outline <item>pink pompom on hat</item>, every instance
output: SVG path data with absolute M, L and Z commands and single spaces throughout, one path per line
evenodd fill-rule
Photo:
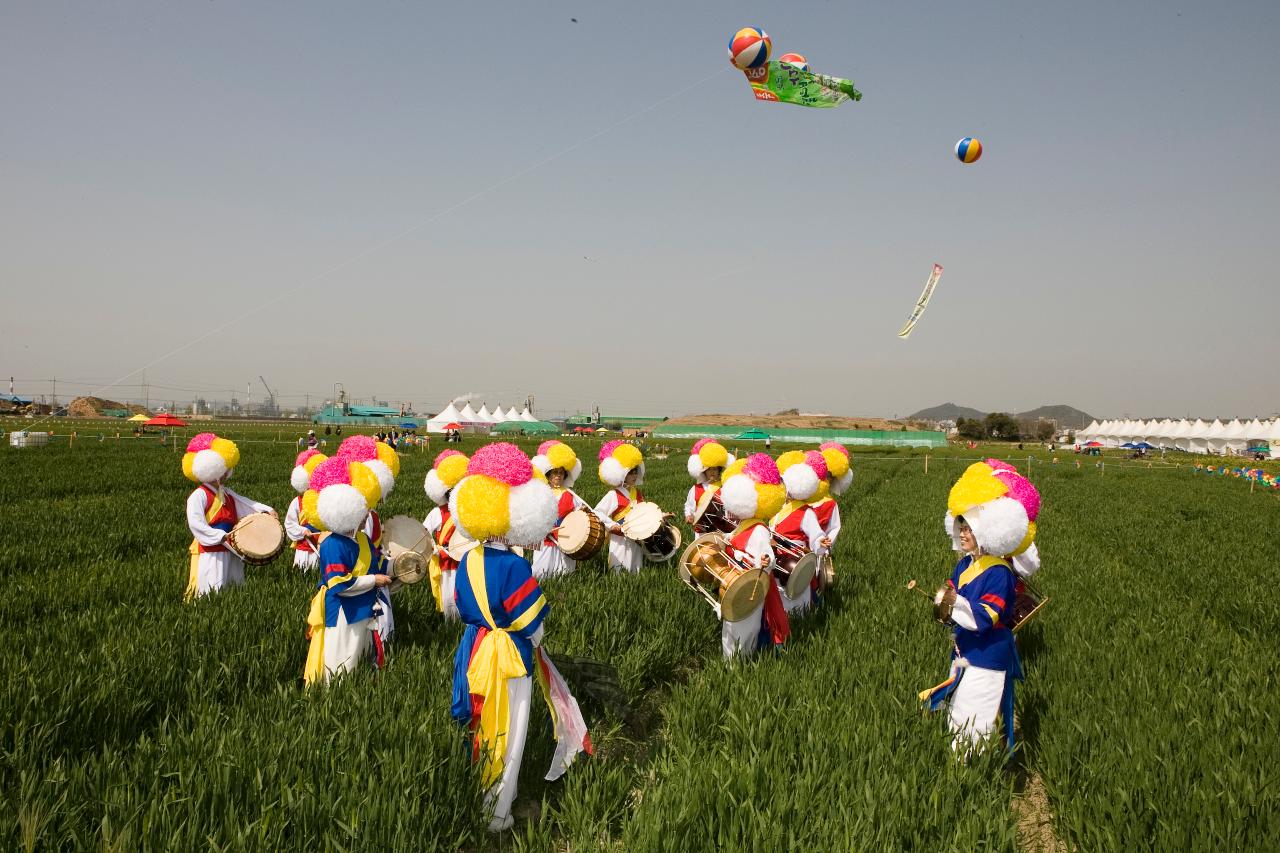
M 182 469 L 185 476 L 192 481 L 203 484 L 215 483 L 229 474 L 238 464 L 240 456 L 238 447 L 228 439 L 220 438 L 213 433 L 206 432 L 195 435 L 189 442 L 182 459 Z
M 828 466 L 825 458 L 821 452 L 817 451 L 805 451 L 805 463 L 812 469 L 819 479 L 825 479 L 828 475 Z
M 533 468 L 530 459 L 514 444 L 502 442 L 487 445 L 476 451 L 471 458 L 467 468 L 467 475 L 484 475 L 513 487 L 523 485 L 533 478 Z
M 582 465 L 575 452 L 570 446 L 557 439 L 553 439 L 540 443 L 538 451 L 531 461 L 534 467 L 545 476 L 550 471 L 559 468 L 565 471 L 564 486 L 571 488 L 581 474 Z
M 726 479 L 720 493 L 726 510 L 730 516 L 739 521 L 770 518 L 781 509 L 786 499 L 786 490 L 776 462 L 767 454 L 757 453 L 740 463 L 741 469 L 734 472 Z
M 213 441 L 218 437 L 214 433 L 207 432 L 197 434 L 191 438 L 186 448 L 186 452 L 194 453 L 203 450 L 211 449 Z
M 598 460 L 603 461 L 610 457 L 615 449 L 625 443 L 621 440 L 615 439 L 604 443 L 601 448 L 598 455 Z
M 620 440 L 611 440 L 603 445 L 599 454 L 598 476 L 603 483 L 615 488 L 621 487 L 629 471 L 638 469 L 636 484 L 643 482 L 645 472 L 642 453 L 636 446 Z
M 335 456 L 319 463 L 311 473 L 309 487 L 303 497 L 303 510 L 309 517 L 318 519 L 325 529 L 345 535 L 352 535 L 364 521 L 369 511 L 381 497 L 377 477 L 365 464 L 343 456 Z
M 544 478 L 536 476 L 532 461 L 513 443 L 500 442 L 481 447 L 469 460 L 465 475 L 449 495 L 448 504 L 459 530 L 469 537 L 482 541 L 495 540 L 517 545 L 530 546 L 544 539 L 557 521 L 557 499 Z
M 691 449 L 687 464 L 688 473 L 698 483 L 706 483 L 706 470 L 713 468 L 719 468 L 723 470 L 734 463 L 735 457 L 719 442 L 709 437 L 698 440 Z
M 353 435 L 343 439 L 334 458 L 342 458 L 363 463 L 377 476 L 384 500 L 395 487 L 395 479 L 399 466 L 395 452 L 390 446 L 366 435 Z

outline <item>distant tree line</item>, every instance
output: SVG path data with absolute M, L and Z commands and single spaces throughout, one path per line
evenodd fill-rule
M 987 440 L 991 439 L 1008 441 L 1029 440 L 1046 441 L 1052 438 L 1056 431 L 1056 425 L 1051 421 L 1043 419 L 1018 422 L 1010 413 L 994 412 L 982 418 L 959 418 L 956 423 L 957 431 L 962 438 L 973 440 Z

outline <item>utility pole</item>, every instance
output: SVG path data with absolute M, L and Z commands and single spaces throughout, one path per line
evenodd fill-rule
M 147 383 L 145 370 L 142 374 L 142 387 L 144 399 L 144 408 L 150 413 L 149 398 L 149 389 Z
M 55 409 L 57 408 L 56 377 L 50 381 L 52 381 L 52 405 Z

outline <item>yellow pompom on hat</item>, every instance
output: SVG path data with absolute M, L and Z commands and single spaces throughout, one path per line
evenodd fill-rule
M 705 483 L 705 473 L 709 468 L 722 468 L 721 481 L 724 477 L 724 470 L 737 460 L 721 443 L 709 438 L 703 438 L 692 446 L 687 465 L 688 474 L 698 483 Z
M 959 534 L 955 527 L 955 518 L 963 517 L 973 533 L 978 546 L 986 554 L 1003 557 L 1010 556 L 1029 546 L 1034 535 L 1030 520 L 1022 503 L 1008 496 L 1009 489 L 1005 482 L 995 475 L 995 469 L 982 461 L 970 465 L 952 487 L 948 497 L 948 508 L 944 520 L 944 527 L 953 540 L 953 546 L 959 551 Z
M 769 519 L 780 511 L 786 500 L 786 489 L 775 461 L 766 454 L 758 453 L 732 463 L 726 470 L 720 494 L 727 513 L 736 520 Z
M 550 471 L 558 468 L 565 471 L 565 487 L 572 487 L 582 472 L 582 465 L 575 452 L 570 446 L 559 440 L 549 440 L 540 445 L 537 453 L 532 460 L 533 467 L 544 476 Z
M 448 449 L 441 452 L 436 458 L 432 468 L 425 477 L 424 488 L 429 498 L 436 504 L 442 506 L 448 502 L 449 493 L 466 475 L 469 457 L 456 450 Z
M 600 450 L 598 475 L 601 481 L 615 489 L 622 485 L 629 471 L 638 468 L 637 485 L 643 482 L 645 473 L 642 453 L 637 447 L 619 440 L 614 440 L 604 444 Z
M 823 442 L 819 447 L 819 451 L 822 455 L 828 472 L 824 478 L 827 490 L 837 496 L 842 495 L 848 488 L 852 481 L 852 475 L 849 450 L 844 445 L 837 442 Z
M 363 523 L 369 512 L 382 498 L 381 487 L 377 475 L 364 463 L 346 457 L 336 456 L 319 463 L 311 475 L 309 487 L 302 497 L 302 510 L 310 522 L 320 529 L 351 536 Z
M 236 444 L 228 439 L 218 437 L 213 433 L 200 433 L 193 437 L 189 442 L 181 463 L 184 475 L 192 481 L 203 484 L 216 483 L 235 468 L 240 459 L 240 453 Z
M 470 458 L 465 476 L 449 494 L 449 507 L 460 531 L 470 538 L 482 541 L 494 539 L 515 545 L 532 546 L 546 537 L 557 521 L 557 499 L 541 474 L 534 468 L 530 459 L 513 444 L 503 442 L 485 445 Z
M 796 451 L 783 452 L 779 457 L 777 463 L 789 499 L 803 501 L 811 501 L 818 495 L 820 487 L 826 485 L 828 470 L 824 455 L 818 451 Z

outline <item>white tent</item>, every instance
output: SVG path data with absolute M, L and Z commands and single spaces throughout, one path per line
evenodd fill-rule
M 1270 424 L 1265 424 L 1255 418 L 1245 426 L 1245 436 L 1247 441 L 1257 440 L 1261 440 L 1265 441 L 1268 437 L 1270 432 Z
M 1237 419 L 1232 419 L 1225 427 L 1223 436 L 1225 448 L 1228 452 L 1238 454 L 1243 453 L 1246 447 L 1246 431 L 1244 425 Z
M 520 414 L 519 419 L 526 422 L 536 422 L 538 419 L 533 415 L 527 405 Z
M 1190 452 L 1197 453 L 1208 453 L 1208 436 L 1210 425 L 1206 424 L 1202 419 L 1196 419 L 1190 426 L 1188 433 L 1188 444 L 1187 448 Z
M 1220 454 L 1224 452 L 1226 444 L 1225 439 L 1225 427 L 1220 420 L 1216 418 L 1209 426 L 1205 434 L 1206 445 L 1209 453 Z
M 507 415 L 500 403 L 492 412 L 492 418 L 494 423 L 502 423 L 507 419 Z
M 1157 432 L 1158 441 L 1154 443 L 1163 448 L 1172 448 L 1174 445 L 1173 436 L 1179 422 L 1168 419 L 1164 419 L 1161 423 Z
M 487 408 L 486 404 L 483 403 L 477 415 L 477 420 L 482 423 L 493 423 L 495 420 Z
M 1271 428 L 1267 437 L 1270 448 L 1270 458 L 1275 459 L 1280 458 L 1280 418 L 1271 422 Z
M 441 433 L 445 431 L 445 426 L 450 423 L 461 421 L 461 415 L 451 401 L 444 410 L 427 421 L 427 431 L 431 433 Z
M 477 414 L 472 408 L 469 402 L 467 402 L 459 414 L 459 421 L 463 423 L 475 423 L 479 421 Z
M 1188 420 L 1182 419 L 1177 424 L 1171 435 L 1173 441 L 1173 445 L 1176 449 L 1186 451 L 1190 449 L 1190 436 L 1192 425 Z
M 519 412 L 512 406 L 507 410 L 506 417 L 506 422 L 520 421 L 521 419 Z
M 1085 429 L 1076 432 L 1075 437 L 1076 443 L 1081 444 L 1085 443 L 1093 438 L 1097 433 L 1099 426 L 1098 422 L 1095 418 Z

